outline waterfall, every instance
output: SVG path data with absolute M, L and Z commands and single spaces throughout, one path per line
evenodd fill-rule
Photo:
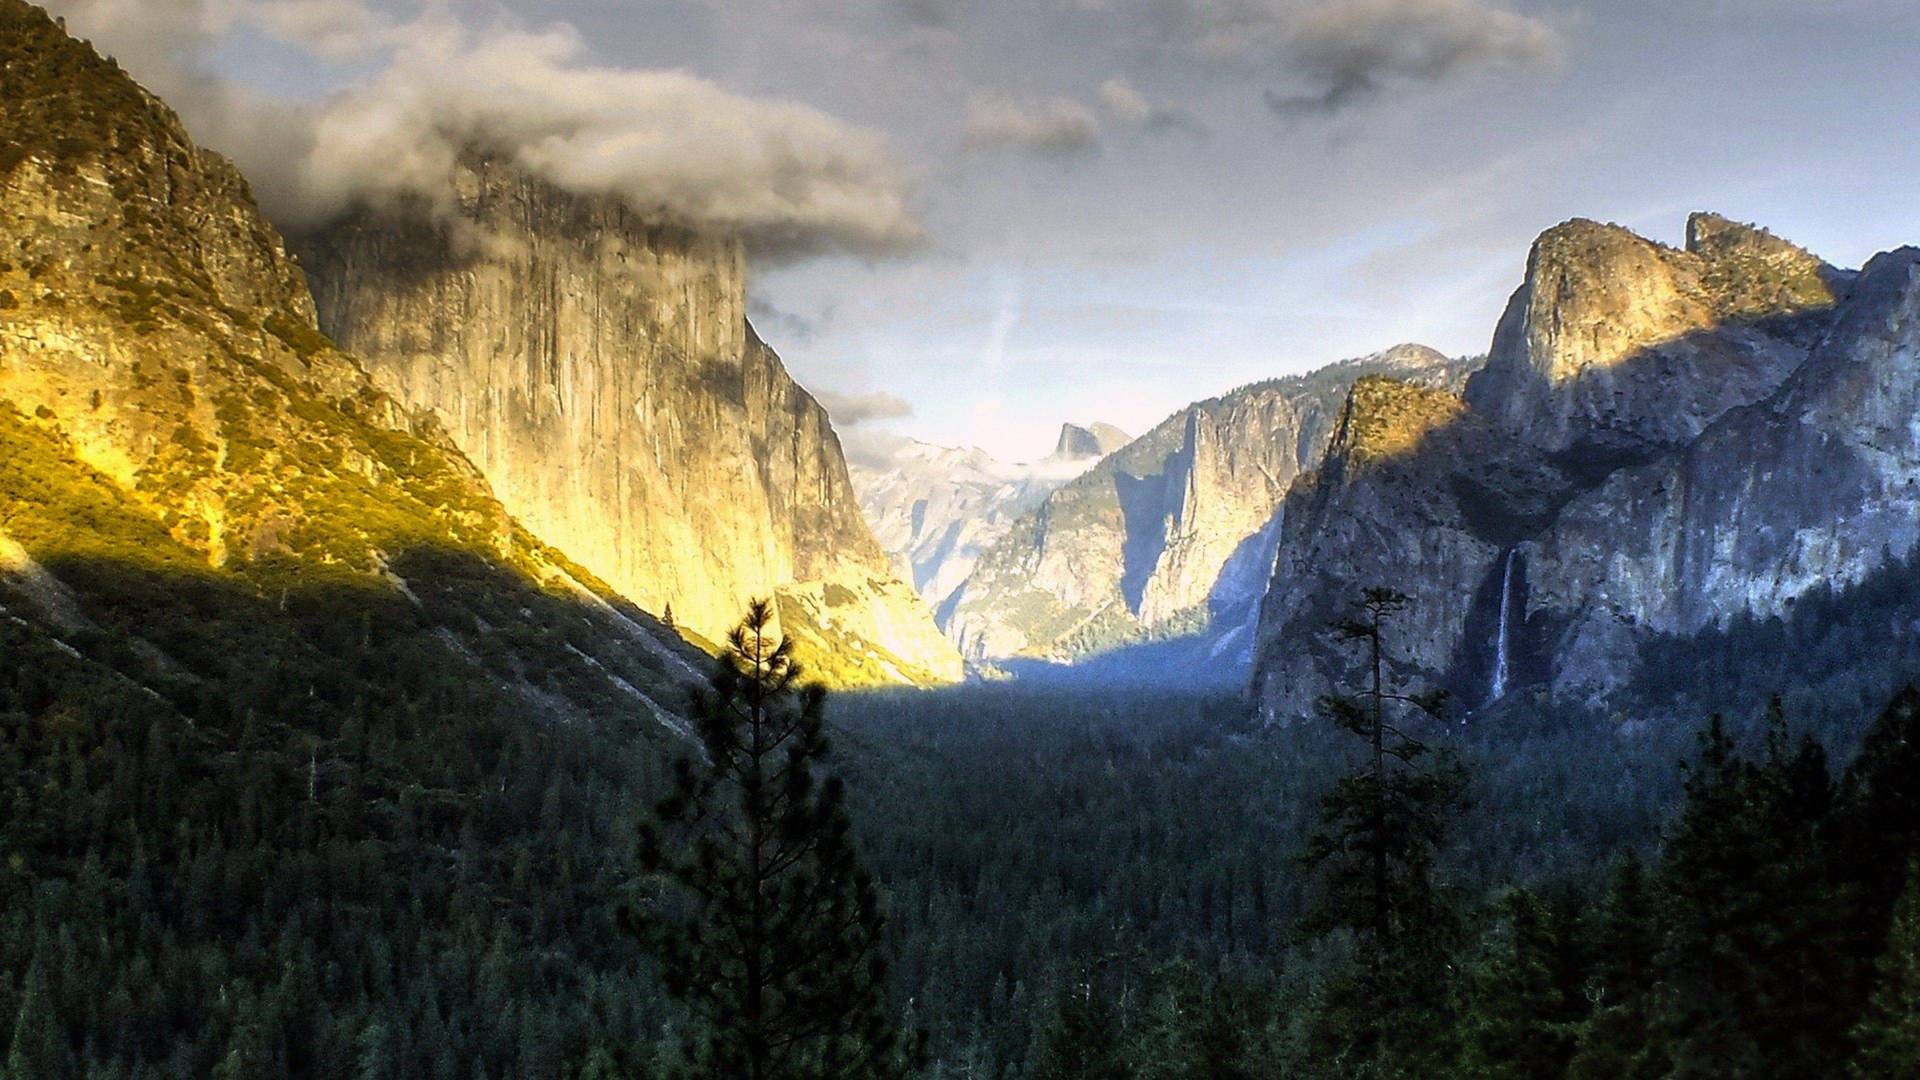
M 1509 622 L 1511 609 L 1514 560 L 1517 549 L 1510 549 L 1505 558 L 1502 580 L 1498 626 L 1495 645 L 1495 661 L 1490 690 L 1490 700 L 1496 700 L 1502 697 L 1506 691 L 1509 677 L 1509 653 L 1510 635 Z

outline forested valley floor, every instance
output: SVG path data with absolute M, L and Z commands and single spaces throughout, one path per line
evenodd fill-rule
M 1721 723 L 1556 716 L 1517 701 L 1491 715 L 1403 719 L 1431 752 L 1408 775 L 1444 759 L 1465 781 L 1426 839 L 1394 848 L 1393 898 L 1413 897 L 1380 943 L 1328 910 L 1356 903 L 1335 863 L 1306 858 L 1329 825 L 1325 800 L 1364 759 L 1350 733 L 1329 722 L 1263 728 L 1237 696 L 1005 683 L 923 692 L 834 695 L 826 713 L 860 858 L 881 885 L 890 1001 L 904 1029 L 925 1033 L 925 1073 L 938 1076 L 1641 1075 L 1909 1075 L 1920 1008 L 1920 905 L 1905 882 L 1920 836 L 1920 716 L 1909 693 L 1882 709 L 1798 713 L 1758 703 Z M 649 720 L 546 728 L 462 711 L 458 699 L 217 695 L 205 686 L 190 715 L 20 627 L 0 626 L 0 806 L 0 1004 L 7 1076 L 613 1077 L 659 1075 L 680 1063 L 694 1023 L 666 992 L 653 954 L 621 926 L 638 878 L 635 837 L 668 784 L 660 737 Z M 372 679 L 380 642 L 346 639 L 334 645 Z

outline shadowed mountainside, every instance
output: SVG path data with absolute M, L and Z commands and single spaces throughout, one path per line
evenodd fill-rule
M 1742 616 L 1778 614 L 1821 579 L 1841 585 L 1912 549 L 1907 491 L 1918 447 L 1896 418 L 1915 384 L 1912 252 L 1881 255 L 1862 274 L 1836 270 L 1765 232 L 1710 215 L 1693 216 L 1685 252 L 1659 247 L 1615 227 L 1575 221 L 1544 234 L 1496 336 L 1491 360 L 1447 417 L 1416 432 L 1407 450 L 1354 468 L 1330 466 L 1289 500 L 1287 535 L 1263 613 L 1255 691 L 1271 718 L 1307 716 L 1338 665 L 1324 630 L 1362 586 L 1387 583 L 1415 598 L 1402 672 L 1447 686 L 1474 707 L 1491 698 L 1502 641 L 1507 643 L 1512 677 L 1502 690 L 1542 684 L 1564 703 L 1593 706 L 1657 659 L 1642 648 L 1663 635 L 1693 634 Z M 1352 409 L 1377 412 L 1381 404 L 1356 393 Z

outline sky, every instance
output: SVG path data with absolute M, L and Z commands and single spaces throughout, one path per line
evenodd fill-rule
M 1654 239 L 1678 244 L 1687 212 L 1706 209 L 1761 224 L 1843 266 L 1920 238 L 1920 0 L 54 0 L 47 5 L 177 108 L 199 141 L 235 156 L 283 227 L 315 223 L 357 201 L 431 190 L 460 145 L 480 138 L 568 188 L 616 193 L 644 212 L 745 236 L 753 256 L 751 318 L 800 381 L 825 401 L 853 452 L 900 434 L 1026 461 L 1048 452 L 1061 421 L 1109 421 L 1137 434 L 1190 401 L 1412 340 L 1458 355 L 1483 352 L 1537 233 L 1572 216 L 1618 222 Z

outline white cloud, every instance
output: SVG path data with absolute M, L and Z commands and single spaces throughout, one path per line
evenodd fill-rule
M 235 157 L 254 180 L 272 214 L 294 227 L 321 223 L 357 202 L 407 195 L 443 196 L 455 162 L 469 146 L 509 159 L 570 191 L 618 195 L 644 217 L 741 234 L 760 254 L 787 255 L 834 249 L 870 254 L 903 250 L 922 240 L 905 185 L 880 136 L 803 104 L 744 96 L 685 72 L 612 68 L 593 63 L 581 35 L 565 24 L 530 30 L 495 12 L 491 22 L 474 23 L 439 5 L 399 23 L 354 0 L 53 0 L 80 33 L 94 37 L 178 108 L 197 137 Z M 375 73 L 318 103 L 276 103 L 204 73 L 203 56 L 240 28 L 255 30 L 321 58 L 351 58 Z
M 913 412 L 911 404 L 896 395 L 884 392 L 849 394 L 826 390 L 814 391 L 814 397 L 827 411 L 837 428 L 848 428 L 880 420 L 899 419 L 911 416 Z
M 1100 100 L 1110 113 L 1123 122 L 1136 125 L 1144 125 L 1151 121 L 1155 113 L 1153 106 L 1140 92 L 1124 79 L 1116 77 L 1105 81 L 1099 89 Z
M 1100 122 L 1092 108 L 1071 98 L 1059 97 L 1040 103 L 1025 103 L 1006 94 L 976 95 L 968 104 L 966 124 L 966 143 L 969 148 L 1014 147 L 1049 156 L 1071 156 L 1089 153 L 1099 148 Z
M 1191 52 L 1210 59 L 1276 66 L 1295 86 L 1286 92 L 1268 92 L 1268 103 L 1280 111 L 1336 110 L 1397 86 L 1439 82 L 1452 77 L 1480 71 L 1536 71 L 1552 67 L 1564 55 L 1564 39 L 1549 21 L 1508 9 L 1495 0 L 1168 0 Z
M 1155 133 L 1175 131 L 1204 134 L 1205 127 L 1185 112 L 1156 105 L 1124 78 L 1114 77 L 1105 81 L 1098 89 L 1099 100 L 1109 115 L 1122 125 Z

